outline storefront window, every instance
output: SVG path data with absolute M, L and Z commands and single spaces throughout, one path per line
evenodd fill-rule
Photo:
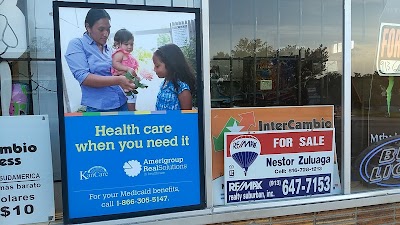
M 210 99 L 200 99 L 199 103 L 211 100 L 211 111 L 206 104 L 203 117 L 211 124 L 211 134 L 204 134 L 205 141 L 197 145 L 207 152 L 205 157 L 208 171 L 210 160 L 212 177 L 205 177 L 207 192 L 199 191 L 207 198 L 207 208 L 197 214 L 214 220 L 213 213 L 226 213 L 227 218 L 217 220 L 234 220 L 229 216 L 242 213 L 242 209 L 256 209 L 264 212 L 275 206 L 298 210 L 297 204 L 310 204 L 306 200 L 328 202 L 326 209 L 349 207 L 375 203 L 356 203 L 350 206 L 342 206 L 358 197 L 380 197 L 380 193 L 389 193 L 381 202 L 394 200 L 386 200 L 396 191 L 390 188 L 399 188 L 400 166 L 400 130 L 398 126 L 400 119 L 400 2 L 396 0 L 244 0 L 68 0 L 68 2 L 119 4 L 130 5 L 193 8 L 205 8 L 200 10 L 201 17 L 209 12 L 209 24 L 201 24 L 200 31 L 210 35 L 199 38 L 209 38 L 209 46 L 203 45 L 202 53 L 210 54 Z M 53 17 L 53 0 L 0 0 L 0 11 L 5 2 L 15 2 L 15 6 L 8 5 L 3 16 L 9 20 L 0 25 L 0 77 L 2 86 L 0 90 L 0 115 L 48 115 L 49 120 L 55 195 L 55 208 L 58 215 L 63 212 L 62 185 L 67 178 L 61 176 L 61 169 L 58 100 L 57 92 L 64 91 L 59 89 L 56 78 L 56 58 Z M 296 174 L 291 159 L 285 157 L 293 153 L 268 152 L 261 150 L 247 152 L 228 149 L 235 140 L 249 141 L 259 147 L 267 134 L 277 133 L 314 132 L 314 128 L 328 130 L 331 147 L 325 157 L 313 158 L 319 169 L 334 165 L 328 172 Z M 342 134 L 349 134 L 342 127 L 343 118 L 342 104 L 351 97 L 351 149 L 342 149 Z M 276 163 L 289 163 L 269 177 L 252 177 L 255 170 L 260 171 L 258 164 L 271 169 Z M 342 168 L 347 167 L 341 152 L 351 150 L 351 189 L 348 193 L 347 176 L 341 177 Z M 351 75 L 343 71 L 343 60 L 348 57 L 350 49 L 344 49 L 343 36 L 351 37 Z M 290 121 L 292 114 L 294 119 L 306 124 L 316 123 L 323 127 L 301 127 L 285 129 L 282 120 Z M 351 35 L 344 33 L 344 4 L 351 3 Z M 351 96 L 343 96 L 343 73 L 351 77 Z M 297 214 L 301 211 L 321 210 L 317 206 L 309 209 L 282 213 L 275 211 L 271 214 Z M 319 139 L 309 139 L 313 148 L 324 142 Z M 290 142 L 275 142 L 280 148 L 292 147 Z M 81 20 L 69 24 L 84 29 L 84 25 Z M 302 158 L 310 152 L 294 152 Z M 268 158 L 268 154 L 280 155 L 280 159 Z M 8 79 L 9 74 L 11 82 L 4 88 L 4 79 Z M 318 191 L 320 178 L 324 178 L 323 184 Z M 263 182 L 270 187 L 257 187 Z M 208 77 L 204 77 L 204 84 L 208 84 Z M 165 217 L 156 217 L 157 221 L 162 221 Z M 309 108 L 299 113 L 296 109 Z M 199 75 L 208 76 L 208 70 Z M 231 168 L 225 164 L 228 157 Z M 265 196 L 256 196 L 264 190 Z M 203 61 L 204 67 L 208 69 L 208 64 Z M 292 174 L 287 174 L 287 170 L 292 169 Z M 245 163 L 241 155 L 247 156 Z M 5 100 L 10 93 L 9 103 Z
M 273 106 L 281 107 L 282 111 L 297 106 L 312 106 L 331 105 L 333 110 L 327 115 L 314 111 L 313 117 L 323 120 L 329 118 L 334 121 L 336 148 L 336 158 L 339 166 L 335 163 L 336 169 L 341 167 L 341 126 L 342 70 L 343 52 L 342 47 L 343 39 L 342 27 L 343 1 L 299 0 L 301 1 L 283 0 L 268 1 L 258 0 L 245 1 L 235 0 L 225 0 L 223 1 L 210 1 L 210 37 L 211 95 L 212 117 L 217 119 L 211 121 L 213 144 L 213 168 L 214 190 L 218 188 L 223 176 L 228 176 L 221 171 L 223 154 L 220 132 L 230 132 L 231 128 L 222 126 L 223 115 L 230 119 L 225 126 L 231 122 L 233 127 L 237 124 L 246 131 L 283 130 L 296 129 L 279 127 L 269 128 L 260 126 L 260 121 L 266 122 L 289 121 L 296 118 L 305 121 L 309 113 L 300 119 L 301 114 L 281 118 L 279 113 L 275 114 L 268 110 Z M 241 114 L 254 113 L 250 119 L 258 122 L 258 124 L 240 124 L 244 118 Z M 222 112 L 221 108 L 236 108 L 234 113 L 230 114 L 226 111 Z M 250 107 L 260 107 L 250 112 L 244 110 Z M 254 116 L 260 108 L 267 109 L 258 115 Z M 214 200 L 216 205 L 221 204 L 219 196 Z M 339 177 L 337 170 L 333 176 Z M 337 188 L 335 193 L 341 193 Z M 261 117 L 268 114 L 268 118 Z
M 400 132 L 398 127 L 399 119 L 399 109 L 400 99 L 398 69 L 396 65 L 399 61 L 398 47 L 398 33 L 400 21 L 398 16 L 400 11 L 400 2 L 391 0 L 352 0 L 352 37 L 354 41 L 354 47 L 352 51 L 352 143 L 353 191 L 363 191 L 386 187 L 399 187 L 394 178 L 396 174 L 396 152 L 399 146 L 396 137 Z M 387 154 L 387 158 L 383 157 Z
M 334 104 L 336 110 L 340 110 L 342 62 L 342 32 L 341 11 L 342 1 L 336 1 L 268 1 L 252 0 L 254 1 L 210 1 L 210 42 L 212 90 L 212 106 L 217 108 L 222 107 L 266 106 Z

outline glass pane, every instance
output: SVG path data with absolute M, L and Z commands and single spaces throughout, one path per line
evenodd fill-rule
M 172 2 L 172 0 L 145 0 L 145 4 L 151 6 L 149 5 L 156 6 L 171 6 Z
M 54 179 L 58 180 L 61 179 L 61 171 L 59 155 L 59 139 L 58 112 L 57 89 L 57 84 L 55 74 L 55 62 L 50 62 L 36 61 L 31 63 L 31 78 L 32 90 L 33 110 L 34 114 L 39 115 L 48 115 L 50 123 L 50 130 L 51 142 L 53 154 L 53 167 Z
M 28 45 L 30 54 L 29 56 L 33 58 L 55 58 L 54 40 L 52 4 L 52 0 L 40 1 L 34 0 L 36 1 L 26 1 L 27 7 L 26 15 L 29 22 L 27 32 L 28 32 L 27 36 L 29 37 L 28 41 Z
M 120 4 L 125 4 L 140 5 L 144 5 L 144 0 L 117 0 L 117 3 Z
M 29 52 L 30 50 L 31 57 L 36 58 L 45 58 L 52 59 L 55 57 L 54 40 L 54 31 L 50 29 L 40 29 L 38 28 L 33 31 L 35 32 L 31 34 L 30 38 Z
M 279 44 L 279 48 L 284 50 L 281 55 L 286 55 L 291 53 L 290 49 L 284 49 L 290 46 L 295 46 L 299 44 L 300 30 L 300 18 L 299 1 L 285 0 L 279 0 L 278 3 L 278 11 L 280 15 L 278 22 L 279 23 L 278 30 L 279 40 L 278 38 Z
M 272 56 L 277 53 L 272 50 L 278 49 L 278 0 L 271 1 L 257 0 L 255 2 L 255 12 L 257 25 L 256 28 L 256 40 L 257 44 L 256 49 L 256 55 L 260 57 L 265 57 Z
M 354 40 L 354 47 L 352 52 L 352 165 L 354 173 L 353 178 L 353 191 L 358 192 L 373 189 L 396 187 L 400 186 L 397 175 L 398 159 L 397 152 L 399 145 L 397 139 L 400 132 L 398 125 L 400 121 L 400 79 L 397 65 L 400 61 L 400 57 L 398 49 L 398 31 L 400 27 L 400 2 L 393 0 L 352 0 L 352 36 Z
M 300 32 L 299 42 L 300 46 L 307 46 L 313 48 L 318 48 L 322 42 L 323 28 L 322 24 L 325 19 L 322 15 L 324 11 L 323 5 L 325 5 L 327 1 L 304 0 L 300 2 L 300 7 L 303 13 L 300 19 L 300 23 L 302 28 Z M 318 27 L 319 29 L 315 29 Z
M 193 2 L 194 8 L 200 8 L 201 6 L 201 0 L 193 0 L 194 4 Z
M 193 2 L 194 4 L 193 0 L 173 0 L 173 6 L 180 7 L 193 7 Z
M 339 111 L 341 102 L 341 82 L 342 50 L 337 50 L 342 44 L 342 30 L 341 13 L 342 1 L 323 1 L 309 0 L 293 1 L 289 0 L 279 1 L 270 1 L 255 0 L 251 1 L 222 1 L 210 2 L 210 50 L 214 64 L 216 59 L 227 60 L 229 55 L 232 57 L 229 67 L 232 74 L 232 78 L 244 82 L 240 85 L 241 98 L 237 98 L 233 101 L 234 96 L 229 96 L 232 100 L 230 106 L 256 106 L 289 105 L 334 104 Z M 240 73 L 232 72 L 235 67 L 240 67 Z M 234 66 L 235 59 L 241 61 Z M 228 85 L 230 89 L 236 85 Z M 218 103 L 212 105 L 218 108 Z
M 225 9 L 230 5 L 230 0 L 220 0 L 218 1 L 210 1 L 210 41 L 210 54 L 212 58 L 226 58 L 230 56 L 230 51 L 231 49 L 230 44 L 231 34 L 230 10 Z
M 74 2 L 85 2 L 88 0 L 69 0 L 67 1 Z M 35 0 L 37 1 L 39 0 Z M 56 0 L 52 0 L 54 1 Z
M 34 10 L 34 18 L 35 28 L 38 29 L 53 29 L 53 19 L 52 14 L 53 16 L 52 0 L 43 0 L 45 1 L 39 0 L 41 1 L 37 0 L 33 3 L 35 5 Z M 32 13 L 29 10 L 28 13 Z
M 230 11 L 231 37 L 231 56 L 234 58 L 253 57 L 254 51 L 255 26 L 254 5 L 254 1 L 231 0 Z
M 88 0 L 89 3 L 109 3 L 113 4 L 116 3 L 115 0 Z
M 343 16 L 343 0 L 326 0 L 251 0 L 243 1 L 235 0 L 225 1 L 209 1 L 210 7 L 210 25 L 211 83 L 211 104 L 213 108 L 232 108 L 236 112 L 238 107 L 256 107 L 261 110 L 270 110 L 277 106 L 310 106 L 331 105 L 334 110 L 328 110 L 330 125 L 334 119 L 335 126 L 336 154 L 339 165 L 335 162 L 335 168 L 340 168 L 341 154 L 340 135 L 342 131 L 340 126 L 341 120 L 341 89 L 343 52 L 341 48 L 342 44 Z M 221 164 L 217 158 L 222 157 L 214 150 L 213 166 L 218 170 Z M 218 186 L 221 174 L 216 172 L 214 176 L 214 183 Z M 252 128 L 242 128 L 248 130 L 262 130 L 260 123 Z M 215 150 L 222 149 L 216 143 L 218 136 L 213 136 Z M 279 116 L 272 115 L 268 120 L 276 122 Z M 311 116 L 321 119 L 322 113 L 317 112 Z M 337 170 L 331 174 L 337 175 L 334 179 L 340 179 Z M 217 114 L 225 109 L 211 111 Z M 341 193 L 337 188 L 334 193 Z M 220 134 L 216 130 L 214 134 Z

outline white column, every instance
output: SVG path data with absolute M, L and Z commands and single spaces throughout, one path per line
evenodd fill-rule
M 344 0 L 343 3 L 344 8 L 343 15 L 343 65 L 342 88 L 343 92 L 342 93 L 342 129 L 341 133 L 342 141 L 342 159 L 341 174 L 343 185 L 343 194 L 351 194 L 351 0 Z
M 209 28 L 209 0 L 201 0 L 201 22 L 202 52 L 202 62 L 203 80 L 204 88 L 203 92 L 204 126 L 204 142 L 205 160 L 206 194 L 207 208 L 213 207 L 213 201 L 212 170 L 212 145 L 210 137 L 211 131 L 211 106 L 210 73 L 210 69 Z
M 11 71 L 8 63 L 6 62 L 1 62 L 0 65 L 0 88 L 1 106 L 2 116 L 10 116 L 9 111 L 11 99 L 12 88 L 12 84 Z

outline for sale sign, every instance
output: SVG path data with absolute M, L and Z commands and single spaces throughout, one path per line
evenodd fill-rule
M 376 65 L 378 73 L 382 76 L 400 76 L 400 24 L 388 23 L 381 23 L 379 35 L 379 41 L 378 45 Z
M 233 203 L 302 196 L 328 194 L 332 193 L 333 188 L 332 181 L 334 170 L 334 143 L 333 128 L 328 129 L 306 130 L 263 131 L 255 132 L 225 133 L 225 137 L 225 197 L 225 203 Z

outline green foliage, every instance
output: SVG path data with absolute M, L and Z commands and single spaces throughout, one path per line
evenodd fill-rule
M 80 113 L 86 112 L 86 106 L 80 106 L 77 110 L 76 112 L 82 112 Z
M 302 79 L 305 81 L 309 79 L 314 78 L 319 75 L 322 75 L 326 68 L 326 63 L 328 60 L 328 53 L 327 48 L 321 44 L 318 48 L 314 49 L 305 49 L 295 45 L 289 45 L 284 48 L 279 49 L 275 50 L 265 42 L 259 39 L 255 39 L 241 38 L 234 48 L 231 52 L 231 58 L 260 57 L 266 57 L 277 58 L 276 54 L 277 55 L 281 56 L 299 57 L 301 51 L 304 51 L 304 59 L 302 63 Z M 229 59 L 230 57 L 227 53 L 222 52 L 218 52 L 213 58 L 225 59 Z
M 135 84 L 136 88 L 147 88 L 148 86 L 140 82 L 140 80 L 136 77 L 134 77 L 131 73 L 127 72 L 125 75 L 126 78 L 130 80 Z M 133 94 L 132 93 L 136 94 L 139 92 L 136 89 L 135 90 L 125 93 L 129 96 Z
M 181 47 L 181 49 L 189 65 L 192 69 L 196 77 L 197 73 L 197 69 L 196 50 L 196 42 L 195 38 L 191 38 L 188 45 Z M 197 107 L 198 102 L 197 101 L 197 96 L 196 91 L 198 90 L 194 90 L 192 93 L 192 105 L 195 107 Z M 195 86 L 199 87 L 198 84 Z
M 159 47 L 167 44 L 172 42 L 170 34 L 165 33 L 163 34 L 159 34 L 159 36 L 157 38 L 157 46 Z
M 322 45 L 319 46 L 319 47 L 315 49 L 311 49 L 309 48 L 304 50 L 305 52 L 305 59 L 302 66 L 302 76 L 304 76 L 305 80 L 309 79 L 314 78 L 318 75 L 321 75 L 326 69 L 326 63 L 328 60 L 328 55 L 327 48 Z
M 212 58 L 218 58 L 216 59 L 220 58 L 225 59 L 230 57 L 228 53 L 221 52 L 217 52 L 217 54 Z
M 260 56 L 268 56 L 273 54 L 274 53 L 272 47 L 267 45 L 267 43 L 262 41 L 261 39 L 255 39 L 251 40 L 247 38 L 241 38 L 238 43 L 235 45 L 234 50 L 231 51 L 232 57 L 242 58 L 243 57 L 247 57 L 255 55 Z
M 196 56 L 196 42 L 195 38 L 191 38 L 188 45 L 181 47 L 181 49 L 188 63 L 191 67 L 195 73 L 196 74 L 197 65 Z
M 136 48 L 135 50 L 136 56 L 137 54 L 137 59 L 138 61 L 142 61 L 144 62 L 148 60 L 152 59 L 152 57 L 153 53 L 150 51 L 146 50 L 141 47 L 140 48 Z

